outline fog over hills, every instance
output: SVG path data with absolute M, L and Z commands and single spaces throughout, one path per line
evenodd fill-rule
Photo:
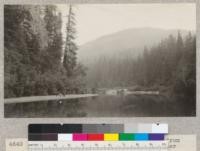
M 136 57 L 141 53 L 142 53 L 145 46 L 149 48 L 156 44 L 158 44 L 162 39 L 167 38 L 170 34 L 176 37 L 178 30 L 174 29 L 170 30 L 155 28 L 151 28 L 147 27 L 145 28 L 136 28 L 128 29 L 121 31 L 108 35 L 106 35 L 95 40 L 89 42 L 80 46 L 78 52 L 78 60 L 83 63 L 85 64 L 89 64 L 98 58 L 102 56 L 113 57 L 122 57 L 127 56 Z M 190 31 L 183 30 L 179 30 L 183 36 L 189 32 Z

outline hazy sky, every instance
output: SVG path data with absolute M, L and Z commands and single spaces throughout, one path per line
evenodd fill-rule
M 77 32 L 77 43 L 80 45 L 95 39 L 102 36 L 119 31 L 130 28 L 147 27 L 151 27 L 169 29 L 179 29 L 196 30 L 196 9 L 195 4 L 187 3 L 173 3 L 171 4 L 84 4 L 74 5 L 74 11 L 76 15 L 76 19 L 77 25 L 76 24 Z M 63 33 L 65 37 L 65 32 L 66 18 L 68 10 L 68 5 L 57 5 L 59 10 L 62 12 L 63 20 Z

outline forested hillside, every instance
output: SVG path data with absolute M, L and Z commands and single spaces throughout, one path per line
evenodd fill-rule
M 42 6 L 34 5 L 36 6 L 22 5 L 5 5 L 4 10 L 4 49 L 5 81 L 4 85 L 5 89 L 5 98 L 14 97 L 38 95 L 50 95 L 58 93 L 78 93 L 83 85 L 81 78 L 85 74 L 82 66 L 76 63 L 76 49 L 73 36 L 76 34 L 74 21 L 75 19 L 71 5 L 70 7 L 68 17 L 69 21 L 65 28 L 68 35 L 65 41 L 63 40 L 61 31 L 62 23 L 61 14 L 57 10 L 56 6 L 50 5 Z M 69 64 L 67 60 L 73 61 L 73 64 Z M 65 48 L 63 53 L 63 46 Z M 69 34 L 73 30 L 74 31 Z
M 91 41 L 84 44 L 80 45 L 78 53 L 78 59 L 83 63 L 87 65 L 93 64 L 93 61 L 99 58 L 99 56 L 114 56 L 117 58 L 121 58 L 125 56 L 131 56 L 132 58 L 136 58 L 137 56 L 142 54 L 144 47 L 145 46 L 150 48 L 151 47 L 157 44 L 162 40 L 160 39 L 164 39 L 170 35 L 175 36 L 177 35 L 177 29 L 165 29 L 155 28 L 145 27 L 142 27 L 138 28 L 133 28 L 127 29 L 117 32 L 106 35 Z M 180 30 L 180 31 L 183 37 L 184 36 L 189 32 L 187 30 Z
M 170 35 L 166 38 L 162 40 L 157 44 L 150 48 L 144 47 L 143 53 L 136 58 L 134 58 L 128 54 L 119 59 L 114 56 L 100 56 L 93 64 L 89 66 L 87 78 L 87 83 L 92 87 L 104 88 L 123 87 L 128 87 L 134 90 L 158 90 L 162 93 L 166 93 L 171 96 L 172 101 L 175 96 L 178 100 L 187 101 L 187 103 L 195 104 L 196 88 L 196 37 L 189 32 L 186 36 L 182 36 L 180 32 L 177 32 L 177 36 Z

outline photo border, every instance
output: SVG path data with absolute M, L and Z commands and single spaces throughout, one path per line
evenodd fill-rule
M 27 137 L 27 128 L 29 123 L 128 123 L 163 122 L 169 124 L 169 134 L 197 134 L 197 139 L 200 140 L 200 125 L 199 127 L 200 120 L 200 116 L 199 118 L 200 112 L 200 91 L 199 87 L 200 81 L 200 38 L 200 0 L 194 1 L 196 0 L 33 0 L 35 1 L 29 0 L 5 0 L 1 1 L 0 8 L 0 24 L 1 22 L 0 31 L 1 34 L 0 39 L 0 46 L 1 50 L 0 57 L 0 79 L 1 83 L 0 92 L 0 97 L 2 101 L 0 101 L 0 131 L 1 129 L 0 145 L 3 146 L 2 151 L 5 151 L 5 138 L 22 137 Z M 119 118 L 115 117 L 93 118 L 85 117 L 87 118 L 4 118 L 4 61 L 3 36 L 4 38 L 3 31 L 4 31 L 3 24 L 3 8 L 4 4 L 63 4 L 67 3 L 76 3 L 83 4 L 87 3 L 98 4 L 108 4 L 112 3 L 113 4 L 117 3 L 117 4 L 121 3 L 125 4 L 134 3 L 196 3 L 196 15 L 197 19 L 196 22 L 197 24 L 196 33 L 196 83 L 197 81 L 196 88 L 196 117 L 133 117 Z M 197 146 L 200 151 L 200 142 L 198 140 L 197 142 Z

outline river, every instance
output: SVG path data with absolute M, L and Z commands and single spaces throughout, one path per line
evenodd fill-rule
M 5 117 L 149 117 L 153 116 L 157 117 L 164 116 L 191 116 L 192 111 L 187 109 L 187 105 L 180 100 L 171 100 L 167 97 L 160 95 L 127 95 L 105 96 L 101 95 L 96 97 L 75 99 L 71 100 L 61 100 L 45 101 L 29 103 L 5 104 Z

